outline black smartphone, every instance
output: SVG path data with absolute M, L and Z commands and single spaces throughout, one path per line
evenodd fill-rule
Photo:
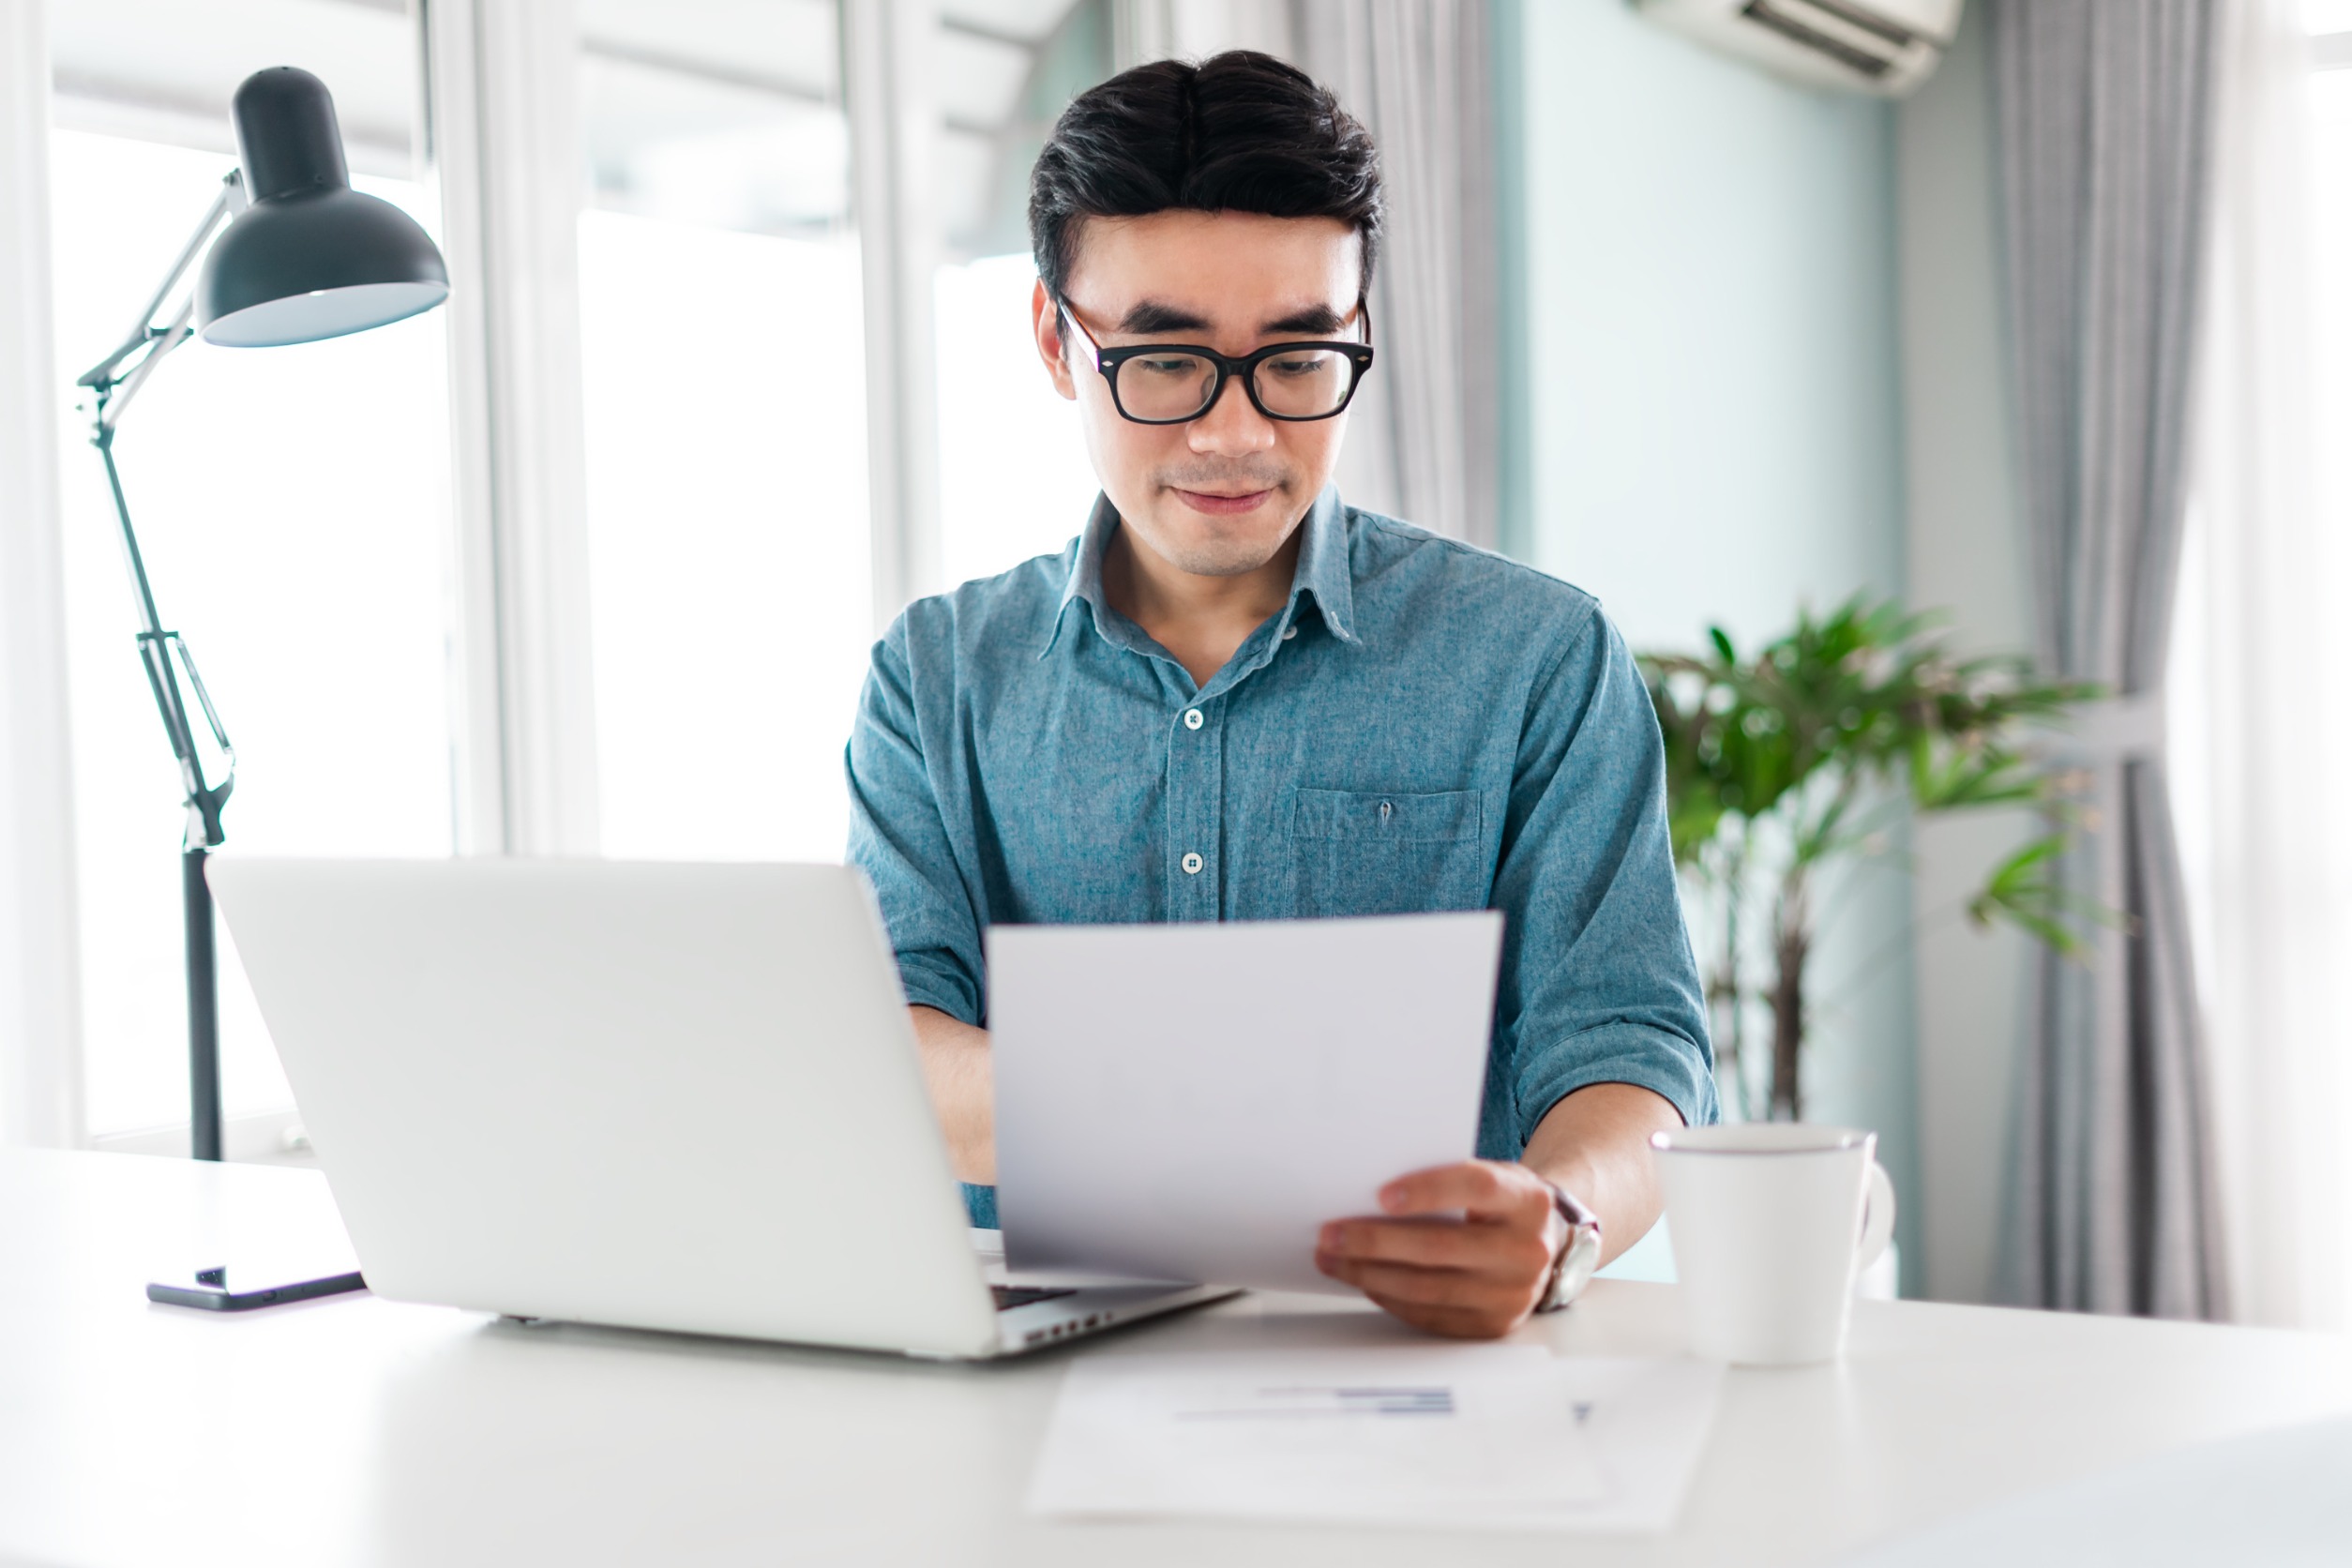
M 215 1311 L 241 1311 L 365 1289 L 364 1277 L 356 1271 L 311 1278 L 287 1280 L 282 1274 L 271 1276 L 259 1272 L 242 1272 L 233 1286 L 227 1266 L 197 1269 L 190 1284 L 154 1282 L 144 1288 L 148 1301 Z

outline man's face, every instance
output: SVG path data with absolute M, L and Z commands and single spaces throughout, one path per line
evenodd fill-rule
M 1271 420 L 1258 411 L 1238 376 L 1229 380 L 1213 407 L 1186 424 L 1143 426 L 1122 417 L 1084 336 L 1066 331 L 1041 283 L 1033 301 L 1036 343 L 1062 395 L 1077 400 L 1092 460 L 1104 490 L 1138 544 L 1183 572 L 1235 577 L 1263 567 L 1275 556 L 1331 476 L 1344 432 L 1347 415 L 1308 422 Z M 1337 219 L 1171 210 L 1135 219 L 1092 219 L 1081 221 L 1066 292 L 1071 310 L 1103 348 L 1159 342 L 1198 344 L 1236 358 L 1268 343 L 1291 340 L 1352 340 L 1359 338 L 1360 239 L 1351 226 Z

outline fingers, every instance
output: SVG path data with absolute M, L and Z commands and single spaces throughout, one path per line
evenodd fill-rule
M 1458 1271 L 1425 1269 L 1407 1264 L 1370 1262 L 1350 1259 L 1335 1259 L 1326 1272 L 1370 1295 L 1432 1305 L 1492 1305 L 1510 1297 L 1510 1281 L 1500 1275 L 1472 1275 Z
M 1392 1315 L 1428 1332 L 1461 1337 L 1496 1337 L 1517 1326 L 1538 1304 L 1553 1265 L 1558 1223 L 1550 1190 L 1534 1173 L 1519 1166 L 1480 1160 L 1414 1172 L 1389 1184 L 1379 1196 L 1390 1217 L 1349 1218 L 1327 1223 L 1319 1236 L 1316 1262 L 1321 1273 L 1356 1288 Z
M 1390 1215 L 1463 1212 L 1474 1219 L 1529 1218 L 1549 1211 L 1551 1202 L 1549 1189 L 1526 1167 L 1491 1161 L 1474 1160 L 1412 1172 L 1387 1184 L 1379 1195 L 1383 1208 Z
M 1318 1251 L 1315 1261 L 1319 1272 L 1370 1293 L 1387 1293 L 1403 1299 L 1431 1302 L 1484 1302 L 1493 1299 L 1535 1301 L 1549 1274 L 1549 1259 L 1533 1260 L 1524 1268 L 1510 1259 L 1483 1259 L 1471 1267 L 1438 1267 L 1362 1258 L 1342 1253 Z
M 1420 1267 L 1524 1278 L 1547 1273 L 1553 1257 L 1545 1228 L 1470 1221 L 1357 1219 L 1332 1222 L 1324 1227 L 1319 1240 L 1318 1253 L 1361 1261 L 1399 1263 Z
M 1455 1272 L 1417 1269 L 1413 1266 L 1334 1259 L 1324 1271 L 1360 1289 L 1381 1309 L 1415 1327 L 1461 1337 L 1494 1337 L 1510 1332 L 1527 1318 L 1537 1302 L 1537 1287 L 1500 1277 L 1466 1275 Z

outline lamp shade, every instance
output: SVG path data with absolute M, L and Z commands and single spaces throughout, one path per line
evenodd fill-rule
M 379 326 L 430 309 L 447 297 L 449 280 L 442 256 L 419 225 L 393 204 L 352 189 L 332 100 L 323 82 L 307 71 L 280 66 L 254 73 L 238 87 L 233 106 L 242 170 L 250 205 L 232 221 L 206 256 L 194 291 L 198 326 L 206 341 L 226 346 L 272 346 L 326 339 Z

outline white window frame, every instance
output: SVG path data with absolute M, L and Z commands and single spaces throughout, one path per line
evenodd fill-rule
M 846 106 L 850 118 L 855 218 L 864 285 L 872 596 L 877 635 L 910 599 L 944 587 L 940 517 L 934 279 L 941 252 L 932 201 L 932 152 L 938 129 L 931 65 L 939 15 L 936 0 L 841 0 Z
M 424 59 L 428 169 L 438 188 L 452 290 L 449 301 L 455 590 L 451 704 L 456 839 L 461 854 L 595 854 L 599 851 L 597 770 L 580 380 L 578 250 L 577 18 L 571 0 L 415 0 Z
M 0 0 L 0 1145 L 74 1147 L 84 1142 L 73 800 L 68 708 L 49 224 L 50 70 L 44 0 Z

